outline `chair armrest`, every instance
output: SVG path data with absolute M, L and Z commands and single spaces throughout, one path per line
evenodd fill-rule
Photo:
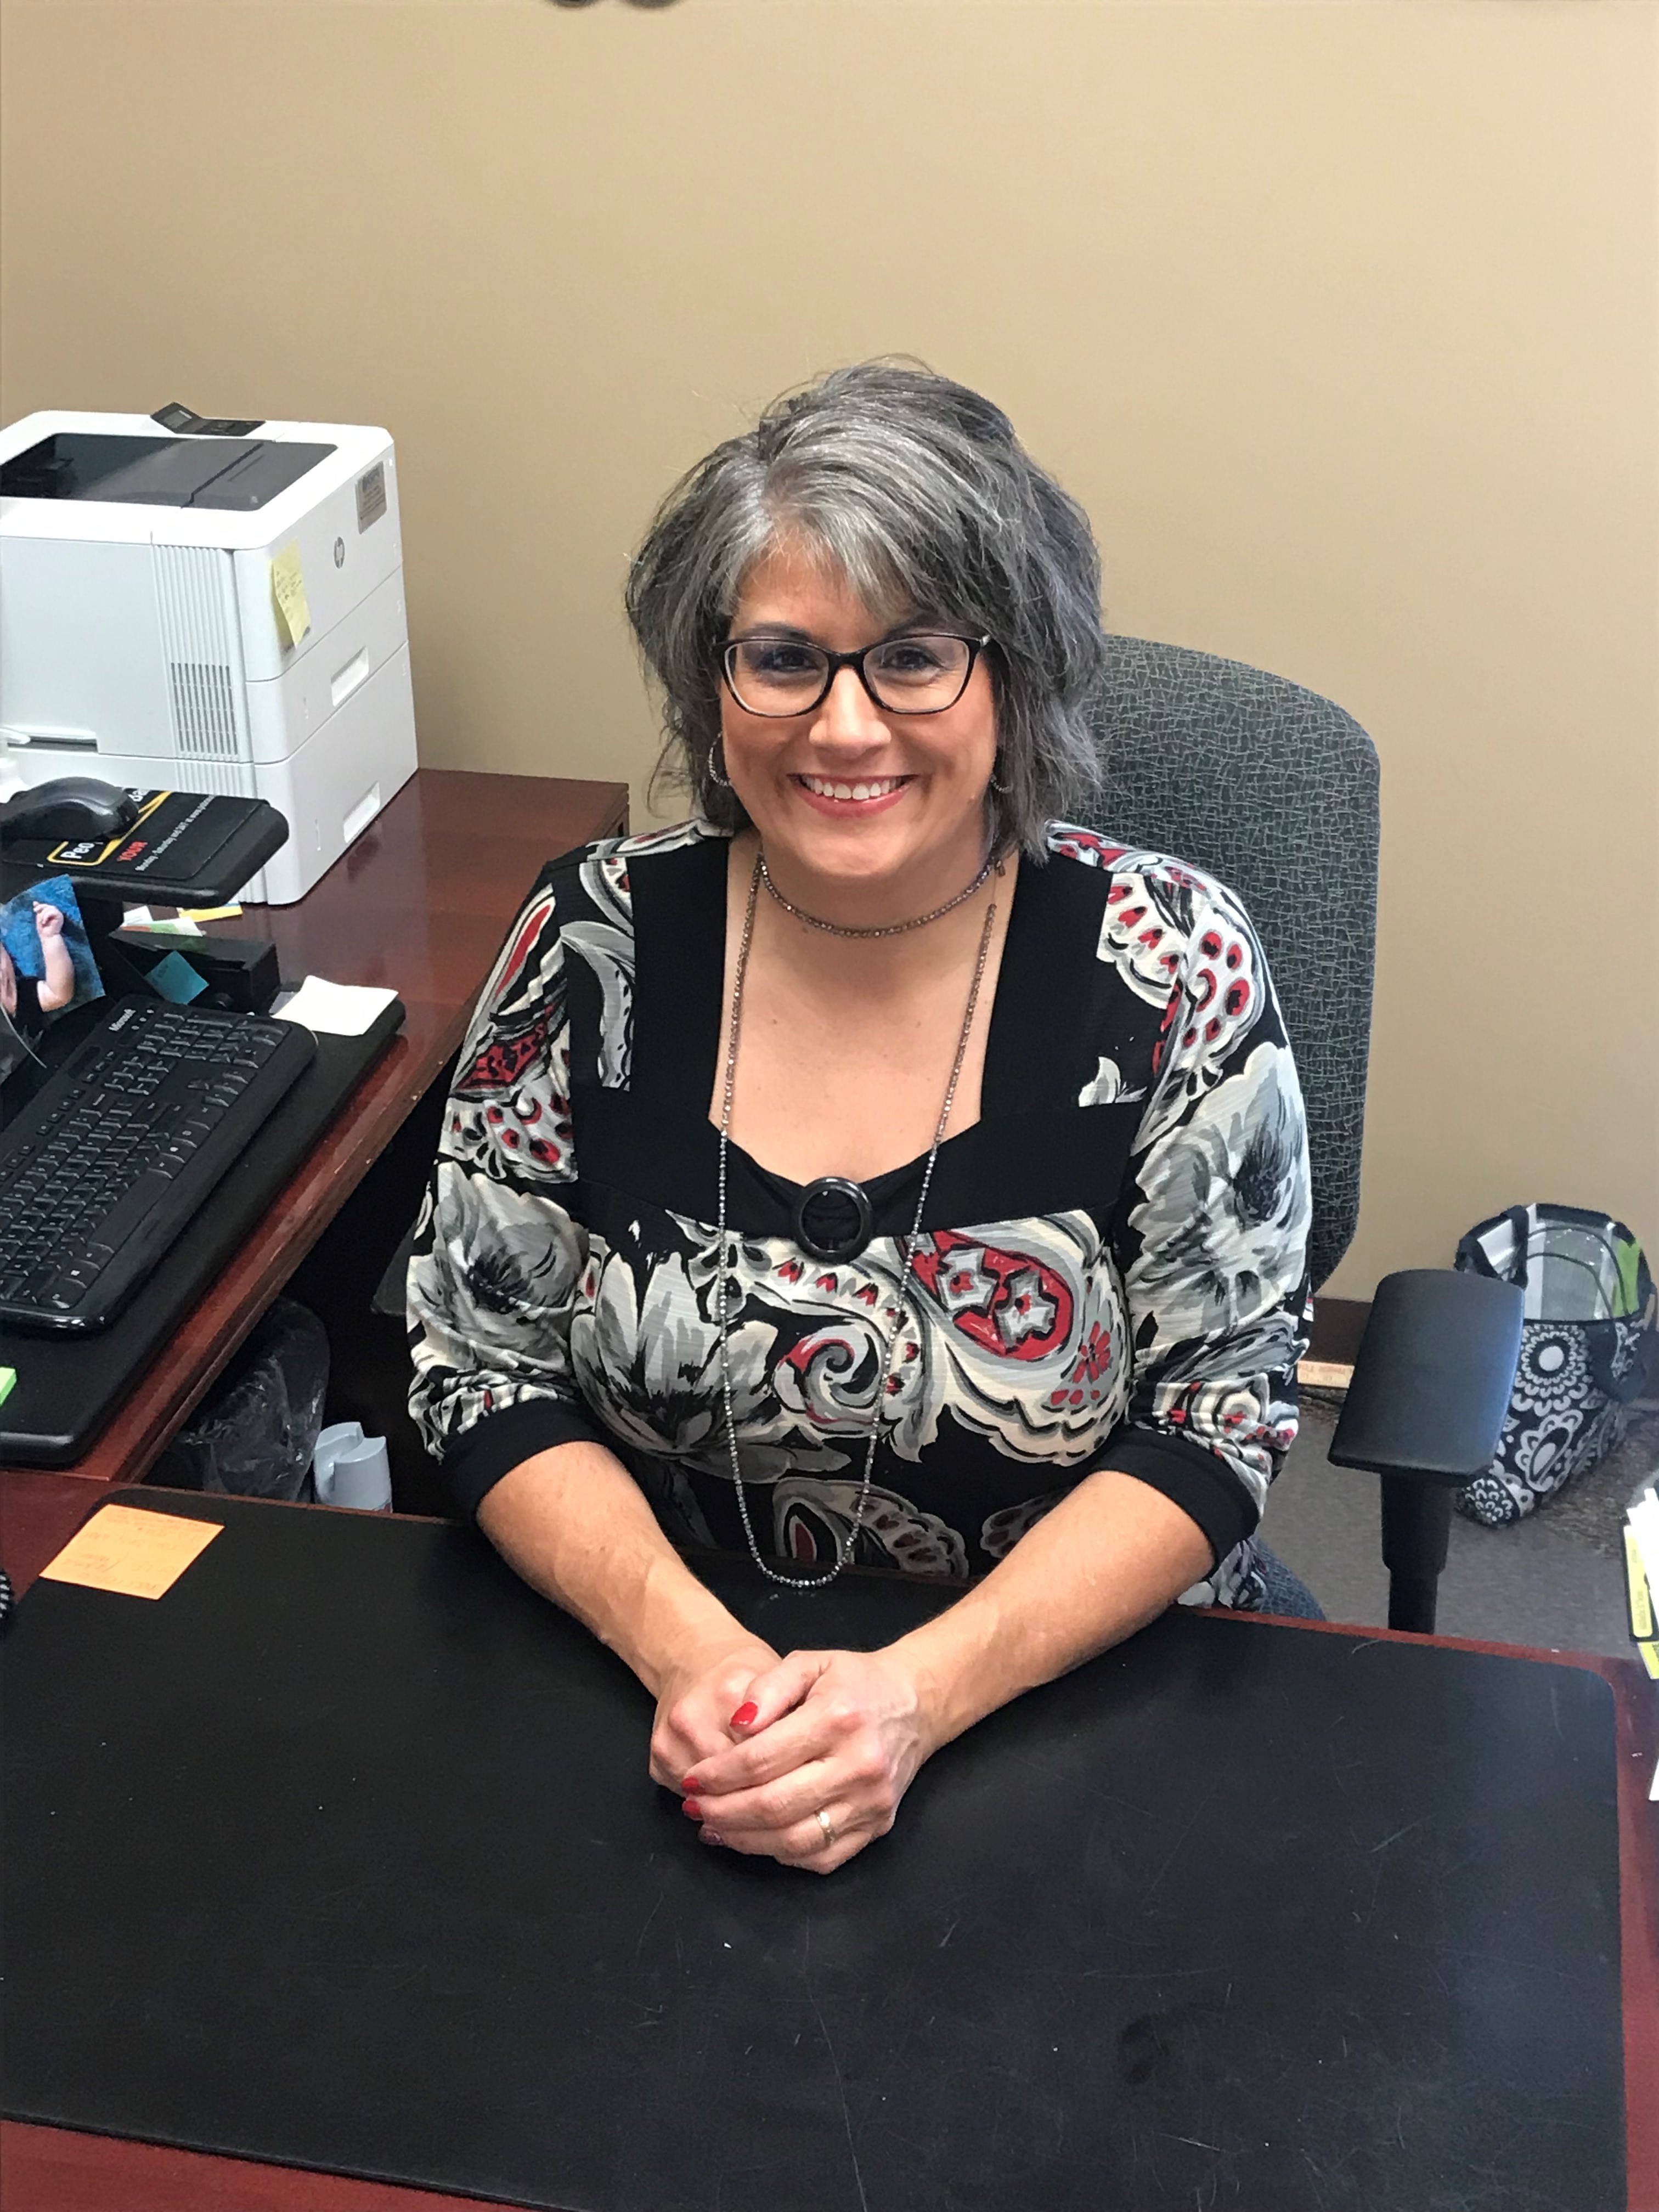
M 1490 1466 L 1509 1403 L 1519 1355 L 1524 1297 L 1519 1287 L 1493 1279 L 1443 1270 L 1409 1270 L 1389 1275 L 1378 1284 L 1328 1457 L 1335 1464 L 1451 1486 L 1465 1483 Z
M 418 1224 L 412 1222 L 383 1273 L 370 1301 L 370 1310 L 378 1315 L 404 1322 L 406 1316 L 406 1280 Z

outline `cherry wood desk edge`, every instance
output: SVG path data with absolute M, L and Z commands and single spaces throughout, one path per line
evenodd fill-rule
M 0 2120 L 0 2212 L 468 2212 L 486 2201 L 174 2148 L 133 2139 Z M 1411 1635 L 1380 1628 L 1217 1611 L 1205 1617 L 1249 1627 L 1267 1621 L 1310 1632 L 1354 1636 L 1578 1667 L 1608 1682 L 1614 1698 L 1620 1881 L 1621 1977 L 1626 2070 L 1628 2212 L 1659 2210 L 1659 1811 L 1646 1796 L 1659 1747 L 1659 1698 L 1637 1662 L 1603 1655 L 1537 1650 L 1486 1641 Z M 82 1485 L 74 1486 L 79 1512 L 64 1526 L 60 1543 L 99 1502 Z M 58 1545 L 12 1572 L 19 1596 Z
M 628 813 L 627 787 L 605 781 L 419 769 L 355 846 L 302 900 L 288 908 L 255 908 L 210 933 L 265 936 L 291 959 L 309 906 L 323 911 L 359 896 L 373 909 L 415 888 L 378 860 L 377 846 L 425 824 L 427 807 L 483 815 L 482 833 L 525 847 L 525 878 L 495 885 L 493 940 L 439 1000 L 405 991 L 406 1026 L 365 1074 L 295 1173 L 274 1198 L 258 1229 L 228 1264 L 82 1460 L 59 1475 L 105 1486 L 140 1480 L 179 1430 L 457 1048 L 500 940 L 542 862 L 622 827 Z M 344 948 L 331 980 L 355 981 Z M 8 1485 L 36 1471 L 0 1469 Z M 0 1522 L 12 1517 L 0 1484 Z

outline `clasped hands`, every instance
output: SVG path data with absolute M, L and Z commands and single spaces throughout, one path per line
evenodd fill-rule
M 905 1790 L 935 1745 L 915 1672 L 892 1651 L 803 1650 L 782 1657 L 760 1639 L 747 1638 L 716 1651 L 690 1654 L 660 1684 L 649 1763 L 654 1781 L 681 1792 L 702 1841 L 820 1873 L 831 1872 L 891 1827 Z

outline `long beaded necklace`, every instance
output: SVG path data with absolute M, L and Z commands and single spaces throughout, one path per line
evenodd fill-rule
M 851 1559 L 867 1507 L 884 1402 L 890 1382 L 893 1358 L 904 1321 L 902 1298 L 912 1269 L 937 1158 L 952 1109 L 988 958 L 996 913 L 994 899 L 987 908 L 963 1024 L 940 1114 L 928 1153 L 895 1295 L 894 1318 L 869 1421 L 860 1491 L 849 1533 L 844 1543 L 837 1537 L 836 1565 L 826 1574 L 805 1577 L 778 1572 L 762 1555 L 755 1536 L 739 1464 L 731 1370 L 728 1306 L 727 1180 L 729 1137 L 744 993 L 760 887 L 767 877 L 763 854 L 759 854 L 751 877 L 731 1000 L 719 1136 L 716 1311 L 724 1417 L 731 1471 L 750 1555 L 763 1575 L 775 1583 L 798 1589 L 819 1589 L 833 1583 Z M 978 890 L 1001 865 L 994 855 L 969 890 L 915 922 L 874 931 L 835 930 L 836 934 L 889 934 L 939 917 Z

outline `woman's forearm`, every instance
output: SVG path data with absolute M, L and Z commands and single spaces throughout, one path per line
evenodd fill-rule
M 1170 1499 L 1131 1476 L 1105 1470 L 1089 1477 L 1024 1535 L 987 1579 L 945 1613 L 890 1647 L 890 1653 L 915 1680 L 932 1751 L 1021 1693 L 1063 1674 L 1143 1627 L 1213 1566 L 1210 1544 L 1193 1521 Z
M 724 1606 L 697 1581 L 668 1543 L 639 1486 L 612 1454 L 599 1443 L 573 1441 L 538 1455 L 513 1469 L 487 1492 L 478 1510 L 477 1521 L 490 1541 L 522 1577 L 581 1621 L 625 1662 L 654 1696 L 672 1670 L 686 1667 L 688 1656 L 751 1640 Z

